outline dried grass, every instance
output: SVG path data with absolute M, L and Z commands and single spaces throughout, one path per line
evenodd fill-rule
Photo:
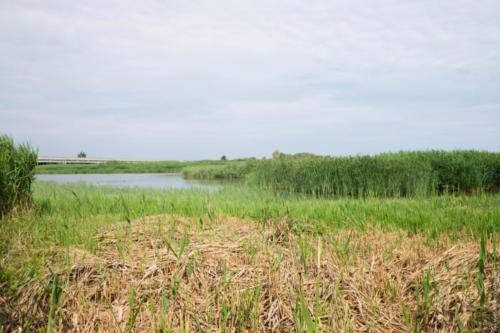
M 324 237 L 297 235 L 288 229 L 286 221 L 271 221 L 264 227 L 254 222 L 228 218 L 198 220 L 169 216 L 158 216 L 113 225 L 98 236 L 100 248 L 94 255 L 79 249 L 50 249 L 54 254 L 53 266 L 63 284 L 63 293 L 56 315 L 57 330 L 64 332 L 160 332 L 164 329 L 209 332 L 237 332 L 241 331 L 284 332 L 302 331 L 298 313 L 302 296 L 314 327 L 321 332 L 409 332 L 417 322 L 424 331 L 458 332 L 457 319 L 466 327 L 473 325 L 480 310 L 479 295 L 475 283 L 477 276 L 478 245 L 470 243 L 453 246 L 447 239 L 428 246 L 419 236 L 409 236 L 395 232 L 383 232 L 375 229 L 364 232 L 347 231 Z M 50 286 L 54 275 L 50 273 L 20 289 L 16 297 L 0 301 L 10 305 L 6 330 L 12 330 L 29 325 L 33 330 L 45 327 L 50 303 Z M 488 296 L 487 308 L 482 310 L 484 320 L 481 329 L 485 332 L 494 332 L 498 327 L 494 320 L 499 304 L 493 285 L 498 277 L 491 263 L 487 262 L 485 272 L 485 289 Z M 421 313 L 417 291 L 426 272 L 430 272 L 431 303 L 425 316 Z M 72 265 L 60 264 L 69 259 Z

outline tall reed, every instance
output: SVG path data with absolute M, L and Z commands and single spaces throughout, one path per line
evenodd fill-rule
M 227 162 L 210 165 L 188 166 L 182 170 L 182 177 L 190 179 L 200 179 L 204 180 L 223 179 L 233 180 L 242 179 L 250 172 L 255 162 L 247 161 L 229 161 Z
M 31 185 L 34 179 L 34 169 L 37 163 L 37 152 L 27 144 L 24 144 L 16 146 L 11 138 L 2 134 L 0 137 L 0 218 L 13 210 L 16 206 L 25 206 L 31 204 Z
M 378 196 L 385 197 L 400 196 L 407 197 L 443 193 L 499 192 L 500 188 L 500 153 L 473 151 L 418 151 L 414 152 L 385 153 L 373 156 L 323 157 L 311 157 L 298 159 L 282 158 L 258 162 L 254 168 L 252 176 L 253 181 L 260 186 L 276 190 L 306 193 L 320 195 L 347 196 L 357 197 Z

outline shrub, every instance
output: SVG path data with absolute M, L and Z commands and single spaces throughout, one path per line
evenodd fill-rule
M 2 134 L 0 137 L 0 217 L 1 217 L 12 211 L 16 207 L 27 207 L 31 202 L 31 185 L 34 179 L 34 169 L 37 164 L 37 153 L 29 144 L 24 144 L 16 146 L 11 138 Z

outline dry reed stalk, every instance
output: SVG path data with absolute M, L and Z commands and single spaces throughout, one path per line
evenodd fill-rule
M 294 332 L 297 328 L 298 301 L 303 297 L 305 314 L 317 330 L 323 332 L 409 332 L 417 322 L 423 331 L 456 332 L 458 319 L 466 327 L 476 318 L 479 310 L 479 296 L 474 282 L 477 274 L 478 245 L 470 243 L 452 246 L 447 239 L 425 247 L 423 238 L 373 229 L 366 232 L 349 231 L 321 237 L 300 235 L 310 244 L 318 243 L 301 254 L 298 248 L 299 237 L 289 230 L 285 221 L 269 221 L 264 228 L 255 222 L 221 217 L 200 227 L 195 220 L 179 217 L 159 216 L 113 225 L 98 236 L 101 247 L 97 253 L 90 254 L 78 249 L 70 249 L 72 267 L 56 266 L 61 249 L 51 249 L 54 253 L 54 264 L 63 284 L 63 293 L 56 315 L 57 330 L 63 332 L 157 332 L 167 328 L 177 332 L 187 328 L 195 332 Z M 41 329 L 46 323 L 50 297 L 48 290 L 51 274 L 23 286 L 15 298 L 0 301 L 17 310 L 7 313 L 7 331 L 30 324 L 31 329 Z M 491 298 L 495 273 L 492 264 L 487 260 L 485 270 L 485 286 L 488 297 L 486 319 L 499 310 Z M 420 314 L 420 303 L 416 293 L 426 272 L 431 272 L 428 313 Z M 484 321 L 482 328 L 484 332 L 494 332 L 496 328 L 492 322 Z M 338 247 L 344 239 L 349 239 L 351 246 L 347 251 Z

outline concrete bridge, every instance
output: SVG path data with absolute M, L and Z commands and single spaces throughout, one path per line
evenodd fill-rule
M 93 158 L 89 158 L 67 157 L 56 157 L 38 156 L 38 165 L 47 164 L 95 164 L 109 162 L 144 162 L 146 161 L 132 160 L 121 160 L 115 159 Z

